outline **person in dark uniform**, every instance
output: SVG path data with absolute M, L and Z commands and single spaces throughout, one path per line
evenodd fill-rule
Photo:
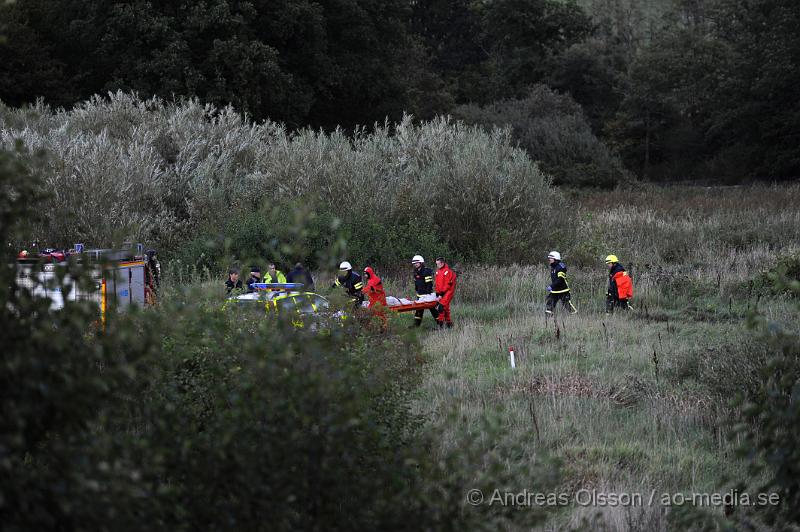
M 415 291 L 418 302 L 432 301 L 436 301 L 436 295 L 434 291 L 434 275 L 433 271 L 425 266 L 424 259 L 421 255 L 415 255 L 411 260 L 414 270 L 413 276 L 414 278 Z M 424 309 L 415 310 L 415 321 L 413 327 L 419 327 L 422 322 L 424 314 Z M 429 309 L 435 321 L 438 319 L 438 312 L 435 307 Z
M 227 293 L 230 294 L 235 290 L 241 291 L 243 287 L 242 279 L 241 281 L 240 276 L 240 270 L 237 268 L 231 268 L 229 271 L 228 278 L 225 283 Z
M 334 287 L 343 287 L 348 295 L 352 297 L 356 306 L 359 307 L 364 300 L 364 295 L 362 291 L 364 284 L 359 274 L 352 270 L 352 265 L 347 261 L 343 261 L 340 265 L 339 273 L 334 282 Z
M 251 286 L 255 283 L 263 283 L 260 267 L 253 265 L 255 266 L 251 266 L 250 273 L 250 277 L 246 280 L 247 292 L 250 293 L 254 292 L 257 290 Z
M 553 314 L 558 303 L 562 302 L 564 308 L 573 314 L 578 311 L 571 302 L 571 295 L 567 280 L 567 266 L 561 259 L 560 253 L 556 251 L 552 251 L 547 257 L 550 265 L 551 283 L 547 288 L 548 294 L 546 300 L 546 314 Z
M 286 281 L 289 283 L 300 283 L 304 285 L 303 288 L 306 291 L 314 292 L 314 282 L 310 272 L 306 270 L 302 264 L 299 262 L 295 264 L 293 269 L 286 274 Z

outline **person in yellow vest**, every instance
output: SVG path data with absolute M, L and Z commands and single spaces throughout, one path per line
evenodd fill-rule
M 268 283 L 287 283 L 286 278 L 284 274 L 280 271 L 276 269 L 276 265 L 274 263 L 270 263 L 267 271 L 264 277 L 263 282 Z

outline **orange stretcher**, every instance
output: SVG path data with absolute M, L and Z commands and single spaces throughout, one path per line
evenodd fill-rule
M 436 307 L 440 303 L 434 299 L 433 301 L 420 302 L 416 302 L 408 304 L 404 304 L 391 306 L 387 306 L 386 308 L 392 311 L 397 312 L 405 312 L 428 309 Z

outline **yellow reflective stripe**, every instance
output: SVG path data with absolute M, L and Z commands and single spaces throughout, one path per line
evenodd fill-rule
M 566 278 L 566 273 L 564 272 L 558 272 L 557 275 L 557 277 L 564 278 Z
M 341 286 L 341 283 L 337 277 L 335 280 L 335 286 Z
M 551 291 L 552 294 L 557 294 L 569 292 L 571 290 L 568 288 L 564 290 L 554 291 L 556 290 Z
M 354 286 L 355 289 L 359 289 L 363 288 L 363 283 L 361 282 L 357 283 Z
M 433 281 L 433 277 L 432 276 L 428 276 L 426 277 L 425 278 L 425 282 L 431 282 Z

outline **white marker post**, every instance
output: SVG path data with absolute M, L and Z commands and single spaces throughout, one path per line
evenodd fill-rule
M 517 368 L 516 367 L 515 358 L 515 354 L 513 346 L 509 348 L 509 355 L 511 367 L 513 369 Z

